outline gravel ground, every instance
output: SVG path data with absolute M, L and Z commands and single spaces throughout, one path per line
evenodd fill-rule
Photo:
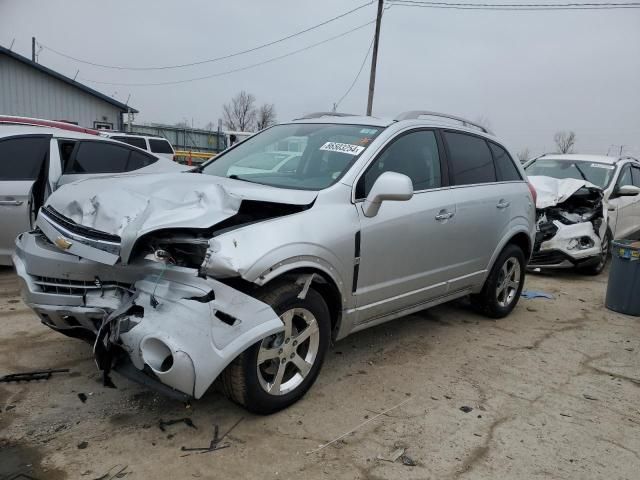
M 251 415 L 213 391 L 189 406 L 157 395 L 114 374 L 115 389 L 103 388 L 88 345 L 48 330 L 20 301 L 16 276 L 8 269 L 0 269 L 0 374 L 44 368 L 71 368 L 71 373 L 57 375 L 46 381 L 17 384 L 0 383 L 0 478 L 19 478 L 20 471 L 36 479 L 197 478 L 460 479 L 638 479 L 640 468 L 640 393 L 639 318 L 608 312 L 603 306 L 607 275 L 587 277 L 568 272 L 548 276 L 528 275 L 526 288 L 550 292 L 555 299 L 521 300 L 511 317 L 496 321 L 477 316 L 462 302 L 436 308 L 361 332 L 333 345 L 316 385 L 302 401 L 282 412 L 266 417 Z M 216 424 L 222 433 L 241 421 L 225 439 L 228 448 L 206 453 L 183 452 L 180 447 L 208 447 Z M 197 429 L 181 423 L 159 429 L 159 421 L 189 417 Z M 308 453 L 360 425 L 355 432 L 316 452 Z M 396 462 L 381 459 L 404 450 L 406 456 Z

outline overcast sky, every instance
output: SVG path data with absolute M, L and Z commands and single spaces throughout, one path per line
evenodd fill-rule
M 373 115 L 391 118 L 404 110 L 423 109 L 446 112 L 474 119 L 487 118 L 492 129 L 516 152 L 528 146 L 534 154 L 552 149 L 555 130 L 574 130 L 577 135 L 577 152 L 606 153 L 611 145 L 627 145 L 625 152 L 640 155 L 640 10 L 523 12 L 508 12 L 414 8 L 395 5 L 384 12 Z M 216 57 L 257 46 L 317 24 L 366 2 L 362 0 L 272 0 L 268 1 L 122 0 L 99 1 L 81 0 L 0 0 L 0 44 L 8 47 L 15 38 L 13 50 L 30 58 L 32 34 L 43 44 L 77 58 L 103 64 L 140 67 L 180 64 Z M 316 30 L 262 50 L 224 61 L 177 70 L 143 71 L 112 70 L 76 63 L 45 49 L 40 52 L 39 62 L 73 78 L 79 68 L 78 80 L 123 102 L 130 96 L 130 104 L 140 111 L 136 121 L 166 123 L 185 121 L 201 127 L 220 118 L 222 104 L 243 88 L 255 95 L 259 102 L 275 103 L 279 122 L 307 112 L 330 109 L 351 85 L 373 38 L 374 24 L 309 50 L 268 64 L 225 76 L 169 86 L 120 86 L 96 84 L 88 80 L 127 83 L 149 83 L 187 79 L 231 70 L 276 57 L 344 32 L 375 18 L 375 3 Z M 368 62 L 357 83 L 339 107 L 340 112 L 365 113 L 369 70 Z

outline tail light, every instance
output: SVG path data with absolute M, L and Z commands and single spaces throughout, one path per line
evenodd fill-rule
M 534 206 L 534 208 L 537 202 L 537 193 L 533 185 L 529 182 L 527 182 L 529 189 L 533 199 Z

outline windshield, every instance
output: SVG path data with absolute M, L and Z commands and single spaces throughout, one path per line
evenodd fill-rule
M 537 159 L 525 169 L 528 176 L 533 176 L 538 175 L 552 177 L 558 179 L 570 179 L 586 180 L 604 190 L 611 180 L 615 169 L 614 165 L 584 161 L 576 161 L 545 159 Z
M 278 187 L 301 189 L 318 190 L 328 187 L 341 177 L 384 128 L 380 127 L 357 125 L 325 124 L 286 124 L 272 127 L 249 138 L 234 148 L 216 157 L 214 161 L 204 166 L 201 173 L 243 180 Z

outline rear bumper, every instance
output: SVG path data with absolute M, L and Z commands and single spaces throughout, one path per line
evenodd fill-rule
M 22 285 L 23 298 L 46 325 L 67 335 L 90 339 L 98 337 L 94 351 L 101 351 L 99 343 L 123 353 L 134 367 L 142 374 L 152 372 L 152 379 L 184 394 L 200 398 L 226 366 L 252 344 L 282 329 L 283 324 L 271 307 L 216 280 L 199 278 L 195 270 L 165 265 L 149 260 L 138 264 L 109 266 L 77 257 L 60 251 L 39 234 L 26 232 L 18 237 L 13 261 Z M 218 311 L 227 314 L 222 318 L 217 316 Z

